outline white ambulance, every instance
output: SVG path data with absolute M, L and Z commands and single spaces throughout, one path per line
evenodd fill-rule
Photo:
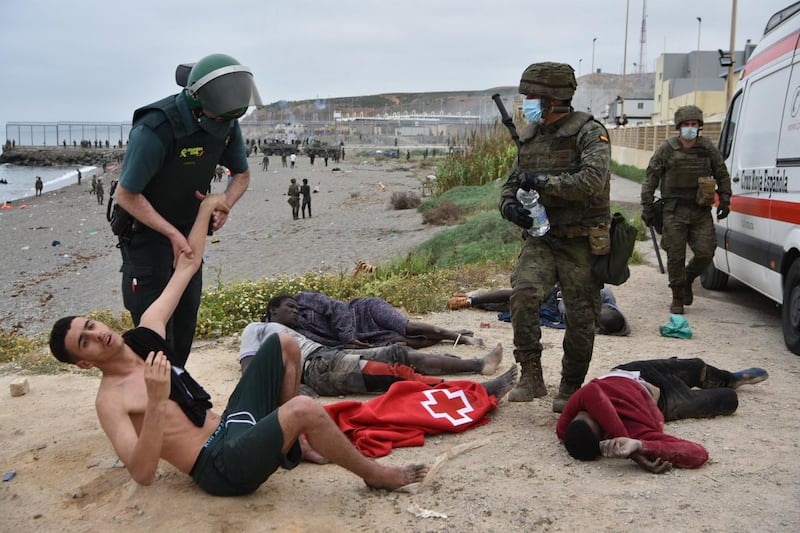
M 707 289 L 724 289 L 729 276 L 749 286 L 782 305 L 783 331 L 786 346 L 800 356 L 800 2 L 796 2 L 772 16 L 767 24 L 764 35 L 745 65 L 729 108 L 718 144 L 731 175 L 733 195 L 730 216 L 716 223 L 718 247 L 712 264 L 701 277 L 701 285 Z

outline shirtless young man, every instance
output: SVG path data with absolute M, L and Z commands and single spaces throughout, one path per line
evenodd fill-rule
M 313 458 L 314 449 L 326 458 L 358 475 L 371 487 L 394 489 L 423 479 L 429 468 L 423 465 L 396 467 L 384 466 L 359 454 L 320 405 L 312 399 L 298 395 L 300 380 L 300 352 L 296 342 L 289 336 L 277 335 L 267 340 L 255 356 L 251 370 L 244 375 L 232 394 L 222 417 L 211 411 L 207 393 L 184 371 L 170 365 L 165 337 L 166 325 L 187 284 L 201 264 L 209 220 L 214 211 L 228 212 L 223 195 L 208 195 L 203 201 L 188 240 L 193 254 L 181 254 L 171 278 L 163 293 L 143 314 L 138 328 L 121 335 L 102 323 L 83 317 L 65 317 L 56 322 L 51 333 L 50 348 L 57 359 L 84 369 L 97 368 L 103 373 L 96 399 L 98 418 L 115 451 L 136 483 L 148 485 L 154 481 L 159 461 L 163 459 L 191 476 L 202 489 L 214 495 L 240 495 L 253 492 L 279 467 L 294 468 L 305 451 Z M 301 435 L 305 435 L 312 449 L 301 450 Z

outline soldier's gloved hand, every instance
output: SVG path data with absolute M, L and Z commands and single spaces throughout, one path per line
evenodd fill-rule
M 722 220 L 728 216 L 730 212 L 730 205 L 729 201 L 726 202 L 720 201 L 716 212 L 718 220 Z
M 655 210 L 652 204 L 648 206 L 643 206 L 642 211 L 641 217 L 646 227 L 653 226 L 655 225 Z
M 533 226 L 533 221 L 528 210 L 523 207 L 522 204 L 516 201 L 507 201 L 502 208 L 503 217 L 524 229 L 529 229 Z
M 535 174 L 527 172 L 522 172 L 517 179 L 518 187 L 526 191 L 535 190 L 544 185 L 549 179 L 549 175 L 539 174 Z

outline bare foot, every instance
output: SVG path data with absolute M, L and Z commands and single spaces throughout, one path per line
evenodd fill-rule
M 381 466 L 381 472 L 377 473 L 372 480 L 363 479 L 369 488 L 380 489 L 395 490 L 407 485 L 420 482 L 424 479 L 430 469 L 429 465 L 417 464 L 400 467 L 395 467 Z
M 493 379 L 482 384 L 489 395 L 493 395 L 497 397 L 499 402 L 508 392 L 514 388 L 518 372 L 517 364 L 513 364 L 505 373 Z
M 457 344 L 471 345 L 473 346 L 484 347 L 485 345 L 484 340 L 480 338 L 474 337 L 472 336 L 472 332 L 469 332 L 469 335 L 465 335 L 463 332 L 457 339 Z
M 486 375 L 493 375 L 496 371 L 502 359 L 503 354 L 502 351 L 502 344 L 498 343 L 496 347 L 487 354 L 483 359 L 484 365 L 481 371 L 481 374 Z
M 299 439 L 302 459 L 308 462 L 319 464 L 326 464 L 330 461 L 312 448 L 305 435 L 301 435 Z

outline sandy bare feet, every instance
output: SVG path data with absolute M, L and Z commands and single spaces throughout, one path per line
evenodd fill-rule
M 483 359 L 484 365 L 481 374 L 486 375 L 493 375 L 496 371 L 502 359 L 503 354 L 502 349 L 502 344 L 498 343 L 496 347 L 487 354 Z
M 517 378 L 518 370 L 516 363 L 510 367 L 506 372 L 496 378 L 493 379 L 482 384 L 487 391 L 489 395 L 493 395 L 497 397 L 499 402 L 509 391 L 513 389 Z
M 376 474 L 375 479 L 363 479 L 370 488 L 377 489 L 395 490 L 407 485 L 420 482 L 424 479 L 430 469 L 429 465 L 417 464 L 400 467 L 394 467 L 382 466 L 380 473 Z
M 474 332 L 470 330 L 463 329 L 458 331 L 459 335 L 456 340 L 456 344 L 460 344 L 471 345 L 481 347 L 485 346 L 484 340 L 480 338 L 474 336 Z
M 299 439 L 302 459 L 308 462 L 319 464 L 326 464 L 330 461 L 312 448 L 305 435 L 303 433 Z

